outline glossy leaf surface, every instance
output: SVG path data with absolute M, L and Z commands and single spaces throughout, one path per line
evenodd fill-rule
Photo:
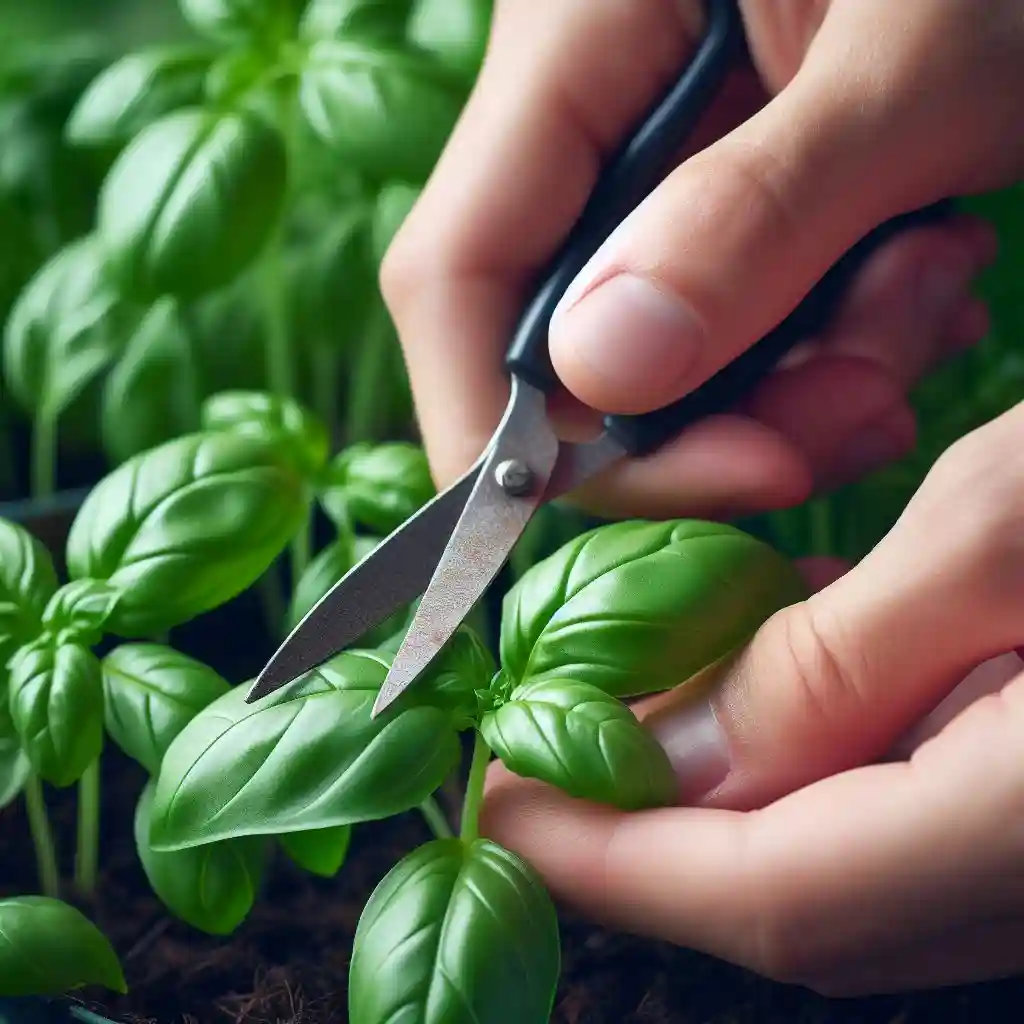
M 276 130 L 254 113 L 243 111 L 218 116 L 190 107 L 164 117 L 141 132 L 121 154 L 106 178 L 99 200 L 98 231 L 123 288 L 143 300 L 152 300 L 166 294 L 188 299 L 229 283 L 258 255 L 277 221 L 285 195 L 286 160 L 283 142 Z
M 294 33 L 305 0 L 178 0 L 183 15 L 196 29 L 212 38 L 227 42 L 280 42 Z
M 108 941 L 96 927 L 76 909 L 58 900 L 41 896 L 21 896 L 0 901 L 0 994 L 5 996 L 58 995 L 86 985 L 101 985 L 123 994 L 127 988 L 118 959 Z
M 195 848 L 164 852 L 153 850 L 149 841 L 153 786 L 151 781 L 144 788 L 136 809 L 134 828 L 136 848 L 146 876 L 154 892 L 171 912 L 191 926 L 212 935 L 229 935 L 244 921 L 256 899 L 265 866 L 267 841 L 259 837 L 244 837 Z
M 204 79 L 210 64 L 210 52 L 194 47 L 161 47 L 128 54 L 105 69 L 90 85 L 76 104 L 66 127 L 67 138 L 76 145 L 121 146 L 157 119 L 180 108 L 202 101 Z
M 5 734 L 0 730 L 0 810 L 14 801 L 20 794 L 31 770 L 30 762 L 21 747 L 20 742 L 16 735 Z M 5 701 L 4 708 L 0 710 L 0 718 L 5 714 L 6 704 L 6 687 L 0 687 L 0 699 Z
M 87 648 L 71 643 L 56 646 L 50 637 L 44 636 L 34 643 L 18 649 L 10 662 L 9 697 L 11 718 L 34 770 L 44 780 L 60 788 L 72 785 L 99 756 L 103 746 L 103 695 L 99 661 Z
M 401 45 L 405 40 L 412 0 L 309 0 L 301 23 L 300 34 L 305 40 L 312 41 L 319 39 L 346 39 L 379 44 Z
M 31 641 L 41 631 L 43 610 L 59 586 L 51 557 L 45 547 L 24 528 L 5 519 L 0 519 L 0 680 L 5 676 L 4 666 L 19 645 Z
M 44 611 L 43 623 L 47 631 L 55 637 L 58 645 L 64 643 L 78 643 L 89 648 L 100 641 L 105 626 L 120 599 L 120 592 L 106 581 L 91 579 L 79 579 L 65 584 L 56 592 Z
M 271 443 L 231 432 L 186 435 L 132 458 L 99 482 L 83 504 L 71 528 L 67 548 L 68 567 L 73 578 L 106 579 L 123 593 L 109 624 L 110 631 L 126 638 L 150 636 L 178 625 L 230 599 L 255 582 L 266 571 L 305 520 L 307 505 L 302 478 Z
M 155 777 L 158 773 L 162 759 L 173 740 L 199 712 L 229 691 L 229 684 L 216 672 L 201 662 L 164 645 L 151 643 L 123 644 L 105 656 L 101 663 L 103 686 L 106 729 L 116 744 Z
M 385 713 L 371 720 L 371 708 L 388 669 L 388 660 L 368 652 L 345 652 L 293 685 L 251 705 L 245 703 L 246 687 L 238 687 L 195 717 L 171 745 L 162 765 L 155 795 L 152 841 L 157 848 L 178 848 L 243 835 L 274 835 L 385 818 L 416 806 L 439 786 L 459 761 L 460 749 L 456 731 L 444 710 L 420 705 Z
M 343 825 L 330 828 L 288 833 L 280 837 L 280 843 L 290 858 L 301 868 L 319 876 L 327 878 L 334 877 L 341 868 L 346 858 L 350 844 L 352 831 L 351 826 Z
M 425 182 L 460 114 L 463 97 L 429 60 L 409 51 L 386 51 L 349 41 L 323 40 L 313 44 L 301 79 L 300 102 L 311 127 L 335 148 L 341 156 L 373 176 Z
M 349 1018 L 353 1024 L 390 1024 L 397 1021 L 435 1024 L 545 1024 L 550 1018 L 560 967 L 559 933 L 555 909 L 542 883 L 524 861 L 488 840 L 477 840 L 468 847 L 455 839 L 433 841 L 404 858 L 379 884 L 364 909 L 355 936 L 349 983 Z
M 484 738 L 508 769 L 522 776 L 541 779 L 574 797 L 632 810 L 670 804 L 677 793 L 677 782 L 666 752 L 640 724 L 630 710 L 618 700 L 589 684 L 548 680 L 519 687 L 508 702 L 482 718 L 481 728 Z
M 431 53 L 440 61 L 472 80 L 482 64 L 487 45 L 494 0 L 417 0 L 409 24 L 408 36 L 412 43 Z
M 501 667 L 515 684 L 553 678 L 589 683 L 617 697 L 665 690 L 683 682 L 743 644 L 777 610 L 802 599 L 807 591 L 795 568 L 772 548 L 730 526 L 697 521 L 651 523 L 630 521 L 606 526 L 580 536 L 528 571 L 504 599 L 501 636 Z

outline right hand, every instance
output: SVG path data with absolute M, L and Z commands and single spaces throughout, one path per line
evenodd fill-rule
M 881 0 L 747 0 L 742 6 L 756 69 L 737 70 L 695 138 L 689 154 L 577 281 L 575 302 L 552 319 L 551 357 L 577 411 L 640 412 L 666 404 L 693 389 L 778 323 L 854 240 L 890 216 L 935 200 L 1009 184 L 1024 172 L 1019 105 L 1024 92 L 1024 21 L 1018 0 L 920 0 L 910 5 Z M 404 224 L 385 259 L 381 285 L 400 334 L 425 443 L 438 484 L 447 484 L 480 456 L 509 396 L 502 355 L 533 280 L 566 235 L 592 189 L 601 164 L 652 102 L 680 73 L 699 36 L 702 6 L 694 0 L 564 0 L 540 7 L 518 0 L 497 0 L 489 51 L 473 95 L 420 201 Z M 833 328 L 762 383 L 740 411 L 698 424 L 651 459 L 623 461 L 594 481 L 579 498 L 597 511 L 624 516 L 725 515 L 791 505 L 902 456 L 915 442 L 907 391 L 931 365 L 981 338 L 987 329 L 986 309 L 968 293 L 972 278 L 994 255 L 994 233 L 970 217 L 947 226 L 920 229 L 892 241 L 865 267 Z

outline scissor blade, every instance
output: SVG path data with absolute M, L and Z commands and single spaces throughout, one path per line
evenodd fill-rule
M 266 696 L 322 664 L 406 604 L 424 592 L 476 482 L 483 460 L 476 465 L 454 484 L 436 497 L 388 537 L 345 575 L 306 615 L 292 631 L 260 673 L 246 698 L 247 704 Z
M 473 489 L 375 702 L 372 715 L 380 714 L 408 689 L 453 635 L 500 570 L 544 496 L 546 486 L 558 459 L 559 443 L 548 422 L 544 394 L 514 377 L 510 402 Z M 520 497 L 510 496 L 496 480 L 495 469 L 510 458 L 526 463 L 534 478 L 530 494 Z

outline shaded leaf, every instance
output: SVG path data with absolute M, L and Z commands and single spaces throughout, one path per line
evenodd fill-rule
M 17 647 L 32 640 L 41 632 L 44 609 L 59 586 L 51 556 L 44 546 L 24 528 L 0 517 L 0 682 L 6 677 L 5 665 Z
M 0 732 L 0 810 L 9 805 L 20 795 L 31 770 L 31 765 L 21 746 L 20 741 L 16 736 Z M 0 698 L 4 703 L 0 716 L 6 709 L 6 687 L 0 687 Z
M 437 59 L 470 79 L 475 77 L 481 66 L 487 46 L 493 9 L 493 0 L 417 0 L 409 24 L 408 37 L 411 42 L 434 55 Z
M 350 843 L 352 830 L 348 824 L 331 828 L 294 832 L 281 836 L 279 841 L 287 854 L 298 866 L 309 872 L 325 878 L 334 877 L 341 868 L 346 858 Z
M 46 631 L 55 637 L 58 645 L 65 643 L 76 643 L 89 648 L 100 641 L 106 624 L 120 600 L 120 592 L 106 581 L 90 579 L 81 579 L 67 583 L 56 592 L 44 611 L 43 622 Z

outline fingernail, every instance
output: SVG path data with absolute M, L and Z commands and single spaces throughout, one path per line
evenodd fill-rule
M 683 802 L 693 802 L 710 793 L 724 781 L 730 771 L 730 759 L 728 743 L 711 703 L 705 698 L 681 707 L 666 707 L 648 716 L 644 723 L 667 753 L 680 784 L 680 797 Z
M 649 388 L 652 368 L 657 368 L 661 380 L 681 378 L 698 355 L 704 336 L 701 324 L 686 303 L 644 279 L 628 273 L 619 273 L 597 286 L 577 302 L 558 311 L 551 321 L 550 342 L 552 350 L 572 351 L 574 360 L 590 368 L 596 375 L 614 381 L 619 388 L 625 390 L 631 387 Z
M 908 428 L 908 413 L 899 408 L 882 418 L 861 428 L 850 440 L 835 460 L 835 464 L 842 482 L 856 479 L 896 460 L 906 454 L 911 438 Z

